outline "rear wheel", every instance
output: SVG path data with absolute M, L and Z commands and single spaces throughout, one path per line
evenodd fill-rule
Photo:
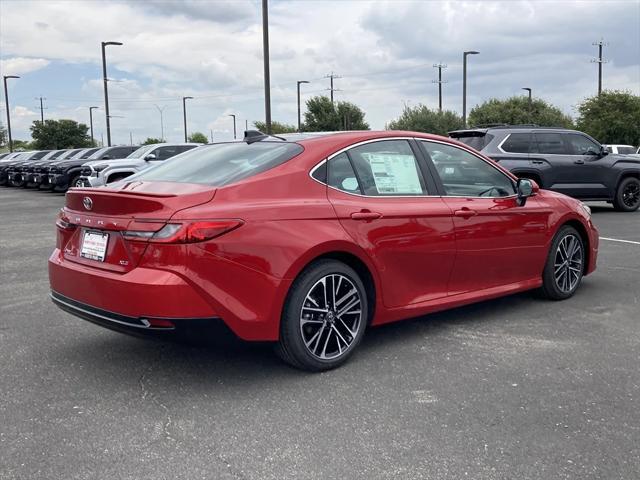
M 640 206 L 640 179 L 633 177 L 627 177 L 621 181 L 617 188 L 613 202 L 614 208 L 619 211 L 631 212 L 637 210 Z
M 555 300 L 560 300 L 568 298 L 574 294 L 580 283 L 584 272 L 586 254 L 582 238 L 575 228 L 565 224 L 557 233 L 552 242 L 543 274 L 543 280 L 542 293 L 548 298 Z
M 275 350 L 284 361 L 297 368 L 309 371 L 322 371 L 337 367 L 343 363 L 351 356 L 363 337 L 368 317 L 368 303 L 364 285 L 357 273 L 347 265 L 335 260 L 321 260 L 309 266 L 296 280 L 292 286 L 285 304 L 281 321 L 280 340 Z

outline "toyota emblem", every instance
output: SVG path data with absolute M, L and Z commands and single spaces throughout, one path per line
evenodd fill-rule
M 91 198 L 89 197 L 84 197 L 83 200 L 83 205 L 86 210 L 91 210 L 93 205 L 93 202 Z

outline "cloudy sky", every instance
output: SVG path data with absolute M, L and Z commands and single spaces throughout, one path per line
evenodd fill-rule
M 330 83 L 325 76 L 332 72 L 342 77 L 335 80 L 336 98 L 361 105 L 372 128 L 384 128 L 385 123 L 399 115 L 405 103 L 412 106 L 422 103 L 437 109 L 436 62 L 445 63 L 444 108 L 461 112 L 463 50 L 481 51 L 469 59 L 468 104 L 472 106 L 490 98 L 525 94 L 520 88 L 533 87 L 533 94 L 557 105 L 568 114 L 575 115 L 575 104 L 597 91 L 597 65 L 590 62 L 597 54 L 594 41 L 605 40 L 604 87 L 640 93 L 640 0 L 613 1 L 304 1 L 270 0 L 271 79 L 273 120 L 296 123 L 296 80 L 312 81 L 303 87 L 303 100 L 311 95 L 326 94 Z M 45 118 L 71 118 L 88 124 L 88 107 L 95 104 L 94 127 L 98 141 L 104 130 L 104 120 L 100 41 L 121 41 L 125 46 L 108 48 L 110 103 L 112 118 L 112 142 L 129 143 L 130 131 L 135 143 L 161 132 L 159 108 L 163 110 L 165 137 L 172 142 L 182 140 L 181 96 L 194 96 L 188 103 L 189 131 L 212 132 L 216 141 L 232 137 L 232 113 L 237 115 L 239 132 L 247 122 L 264 119 L 261 8 L 258 0 L 218 1 L 205 0 L 57 1 L 0 0 L 0 58 L 2 75 L 21 75 L 21 79 L 9 81 L 13 132 L 16 139 L 29 139 L 28 126 L 40 116 L 38 96 L 45 97 Z M 6 124 L 3 98 L 1 110 L 2 122 Z

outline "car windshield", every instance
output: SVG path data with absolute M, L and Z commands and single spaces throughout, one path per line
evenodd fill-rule
M 302 152 L 304 148 L 297 143 L 261 141 L 249 144 L 242 142 L 216 144 L 199 147 L 180 154 L 164 162 L 158 166 L 143 171 L 128 178 L 128 180 L 178 182 L 183 183 L 195 183 L 216 186 L 224 186 L 261 173 L 277 166 L 289 160 Z
M 133 159 L 143 158 L 147 152 L 157 147 L 157 144 L 148 144 L 150 145 L 145 145 L 137 149 L 128 155 L 126 158 L 135 158 Z
M 479 151 L 481 151 L 485 146 L 489 144 L 494 137 L 493 135 L 480 132 L 469 132 L 467 133 L 458 133 L 451 135 L 451 137 Z

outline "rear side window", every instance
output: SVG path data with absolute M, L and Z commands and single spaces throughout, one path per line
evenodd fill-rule
M 480 151 L 492 141 L 495 135 L 489 134 L 473 134 L 475 135 L 455 136 L 453 138 L 459 141 L 476 150 Z
M 303 147 L 296 143 L 282 142 L 261 141 L 250 144 L 239 142 L 208 145 L 185 152 L 179 157 L 166 160 L 157 166 L 143 171 L 128 178 L 131 180 L 193 183 L 217 186 L 224 186 L 259 174 L 284 163 L 303 152 Z
M 328 185 L 337 189 L 350 193 L 362 193 L 355 173 L 346 153 L 342 153 L 330 159 L 328 170 Z
M 132 147 L 117 147 L 111 149 L 107 151 L 103 158 L 115 159 L 124 158 L 128 156 L 131 152 L 136 149 Z
M 86 159 L 89 157 L 99 149 L 97 148 L 92 148 L 94 149 L 89 149 L 85 152 L 83 154 L 80 158 L 82 159 Z
M 558 133 L 536 133 L 535 137 L 537 145 L 537 152 L 543 154 L 570 154 L 563 141 L 562 135 Z
M 511 153 L 530 153 L 531 149 L 531 134 L 527 133 L 511 133 L 507 138 L 502 144 L 501 147 L 503 151 Z
M 391 196 L 426 195 L 425 184 L 417 161 L 407 140 L 384 140 L 370 143 L 350 149 L 348 153 L 363 194 L 371 196 Z M 331 164 L 328 169 L 331 173 Z

